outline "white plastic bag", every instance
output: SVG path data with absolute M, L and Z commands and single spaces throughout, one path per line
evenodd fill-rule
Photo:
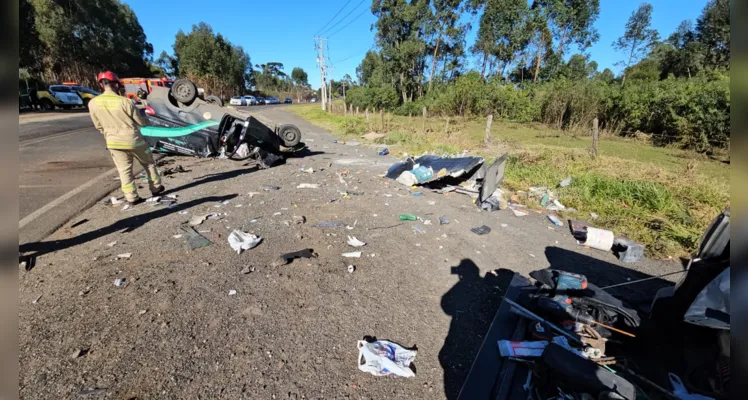
M 253 248 L 259 244 L 262 240 L 260 237 L 240 231 L 241 230 L 234 230 L 228 237 L 228 241 L 232 249 L 234 249 L 239 255 L 242 250 L 248 250 Z
M 410 363 L 415 359 L 417 351 L 406 349 L 399 345 L 385 340 L 378 340 L 373 342 L 362 341 L 358 341 L 359 357 L 358 367 L 361 371 L 368 372 L 376 376 L 396 375 L 404 377 L 412 377 L 416 375 L 409 367 Z

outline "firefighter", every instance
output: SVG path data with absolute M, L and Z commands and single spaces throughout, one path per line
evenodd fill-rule
M 109 150 L 120 177 L 121 187 L 127 201 L 133 205 L 142 201 L 137 192 L 133 170 L 133 164 L 135 160 L 141 165 L 146 172 L 150 190 L 152 195 L 156 195 L 164 191 L 159 174 L 154 163 L 150 148 L 139 131 L 139 127 L 148 125 L 147 117 L 135 105 L 130 99 L 117 95 L 120 83 L 118 78 L 112 71 L 100 72 L 97 79 L 103 90 L 102 94 L 89 101 L 89 111 L 94 125 L 105 137 L 107 148 Z

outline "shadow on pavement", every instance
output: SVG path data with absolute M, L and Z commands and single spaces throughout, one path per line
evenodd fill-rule
M 652 277 L 651 275 L 581 254 L 576 252 L 553 246 L 547 246 L 544 252 L 549 263 L 548 268 L 561 270 L 586 276 L 588 281 L 602 288 L 608 286 Z M 660 288 L 673 285 L 673 283 L 661 278 L 655 278 L 644 282 L 612 288 L 605 290 L 610 294 L 634 305 L 648 305 L 656 293 Z M 672 276 L 680 279 L 679 275 Z
M 129 232 L 133 231 L 148 222 L 204 203 L 215 203 L 236 198 L 236 193 L 231 195 L 207 197 L 177 204 L 170 208 L 163 207 L 147 213 L 133 216 L 120 220 L 106 227 L 87 232 L 72 238 L 54 241 L 29 243 L 19 246 L 20 261 L 27 261 L 28 265 L 33 265 L 35 258 L 45 254 L 65 249 L 91 241 L 98 239 L 109 234 L 125 230 Z M 145 204 L 141 204 L 135 207 L 150 207 Z
M 444 391 L 447 399 L 456 399 L 473 361 L 482 343 L 485 335 L 496 313 L 501 302 L 501 295 L 508 285 L 513 275 L 512 271 L 501 269 L 487 273 L 485 277 L 481 277 L 478 266 L 470 259 L 462 259 L 457 267 L 452 267 L 451 273 L 459 276 L 459 281 L 442 296 L 441 307 L 446 314 L 452 317 L 448 334 L 438 356 L 439 361 L 444 373 Z

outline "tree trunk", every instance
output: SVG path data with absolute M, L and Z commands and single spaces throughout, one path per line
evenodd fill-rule
M 543 51 L 539 50 L 536 57 L 536 62 L 534 74 L 533 82 L 537 82 L 538 77 L 540 69 L 541 60 L 542 56 L 542 52 Z
M 434 71 L 436 67 L 437 62 L 437 58 L 441 37 L 441 32 L 437 38 L 437 42 L 432 57 L 432 63 L 430 72 L 428 90 L 430 91 L 432 87 L 432 84 L 434 75 Z
M 400 75 L 400 79 L 401 93 L 403 101 L 403 103 L 407 102 L 407 92 L 405 86 L 404 79 L 404 75 L 401 71 Z
M 598 153 L 598 119 L 596 116 L 593 120 L 593 140 L 592 144 L 591 153 L 593 157 L 597 157 Z
M 485 73 L 488 60 L 488 54 L 484 54 L 482 68 L 481 73 L 481 77 L 484 81 L 485 79 Z

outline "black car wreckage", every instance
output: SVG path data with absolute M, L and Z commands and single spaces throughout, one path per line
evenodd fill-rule
M 198 90 L 194 83 L 186 79 L 178 79 L 170 88 L 154 87 L 147 97 L 145 112 L 149 118 L 150 126 L 141 128 L 141 133 L 153 151 L 159 153 L 205 157 L 216 157 L 239 161 L 250 159 L 256 160 L 261 168 L 268 168 L 281 161 L 287 156 L 307 147 L 301 141 L 301 132 L 296 126 L 288 124 L 272 127 L 252 116 L 247 116 L 221 106 L 215 102 L 204 100 L 198 96 Z

